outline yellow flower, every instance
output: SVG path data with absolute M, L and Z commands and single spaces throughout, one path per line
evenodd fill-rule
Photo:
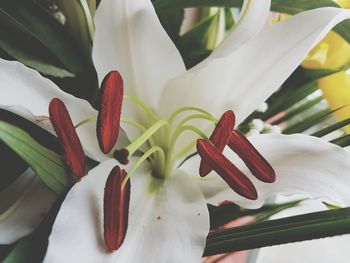
M 322 42 L 310 51 L 307 57 L 302 64 L 303 67 L 309 69 L 336 69 L 341 67 L 350 61 L 350 44 L 334 31 L 330 31 Z M 331 109 L 334 110 L 344 107 L 342 109 L 335 112 L 335 115 L 338 120 L 343 120 L 350 117 L 350 75 L 343 71 L 338 72 L 318 80 L 318 87 L 323 91 L 323 96 L 327 101 Z M 350 8 L 350 0 L 339 0 L 336 2 L 344 8 Z M 350 134 L 350 124 L 344 128 Z
M 330 108 L 334 110 L 343 107 L 343 108 L 335 112 L 335 115 L 338 120 L 344 120 L 350 117 L 350 75 L 343 71 L 339 72 L 320 79 L 318 81 L 319 88 L 322 90 L 324 98 L 326 99 L 328 103 Z M 345 130 L 350 134 L 350 125 L 346 125 Z
M 350 0 L 338 0 L 336 1 L 341 7 L 346 8 L 350 8 Z
M 336 69 L 342 66 L 350 60 L 350 45 L 339 35 L 336 32 L 332 31 L 322 40 L 322 42 L 310 51 L 307 57 L 302 64 L 302 66 L 308 69 Z

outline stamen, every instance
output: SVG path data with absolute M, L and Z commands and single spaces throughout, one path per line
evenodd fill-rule
M 64 153 L 66 163 L 69 168 L 74 175 L 80 178 L 84 176 L 86 172 L 85 157 L 83 149 L 80 141 L 72 122 L 67 109 L 62 101 L 57 98 L 51 100 L 49 106 L 49 110 L 50 120 L 59 139 L 61 143 Z
M 222 152 L 227 144 L 229 140 L 235 124 L 235 116 L 233 111 L 229 110 L 224 113 L 220 119 L 213 132 L 210 138 L 211 143 L 216 147 L 218 151 Z M 205 176 L 210 173 L 212 169 L 211 168 L 204 160 L 201 160 L 199 171 L 200 176 L 204 177 Z
M 139 123 L 133 120 L 125 118 L 121 118 L 121 122 L 124 123 L 128 124 L 135 127 L 136 128 L 141 132 L 143 133 L 144 132 L 147 130 L 146 127 Z
M 79 128 L 79 127 L 88 123 L 95 122 L 96 122 L 97 118 L 96 116 L 91 116 L 93 117 L 90 117 L 79 122 L 79 123 L 74 126 L 75 129 Z
M 117 140 L 119 132 L 121 111 L 122 106 L 123 94 L 123 81 L 121 75 L 116 71 L 112 71 L 107 74 L 102 83 L 101 88 L 100 108 L 97 121 L 97 136 L 99 145 L 102 152 L 106 154 L 111 151 Z
M 264 182 L 271 183 L 275 181 L 276 177 L 274 170 L 271 166 L 266 160 L 257 150 L 243 134 L 236 130 L 234 130 L 227 145 L 244 161 L 247 166 L 253 175 L 258 179 Z
M 138 168 L 140 165 L 152 155 L 156 153 L 160 154 L 159 155 L 160 170 L 162 170 L 164 169 L 165 161 L 165 156 L 164 152 L 162 148 L 158 146 L 154 146 L 144 153 L 133 165 L 130 169 L 127 176 L 125 178 L 123 184 L 127 183 L 126 182 Z
M 202 109 L 195 107 L 184 107 L 177 110 L 173 113 L 172 114 L 168 119 L 169 123 L 172 123 L 177 116 L 182 113 L 188 111 L 194 111 L 199 112 L 206 115 L 210 118 L 215 121 L 216 119 L 208 112 Z
M 203 120 L 207 120 L 211 122 L 215 125 L 217 122 L 218 121 L 214 118 L 208 115 L 204 114 L 192 114 L 182 119 L 177 126 L 182 126 L 186 123 L 192 120 L 199 119 Z
M 121 118 L 121 122 L 135 127 L 136 128 L 142 133 L 146 132 L 147 130 L 147 128 L 141 124 L 136 121 L 129 119 L 125 118 Z M 150 146 L 155 144 L 155 142 L 152 137 L 151 139 L 150 137 L 149 142 Z
M 254 186 L 250 180 L 232 163 L 214 146 L 211 143 L 204 140 L 198 139 L 197 142 L 197 149 L 199 154 L 204 161 L 206 161 L 209 166 L 218 173 L 233 190 L 240 195 L 252 200 L 257 200 L 257 192 Z
M 106 245 L 109 250 L 113 251 L 118 249 L 122 244 L 124 240 L 127 230 L 128 224 L 128 220 L 130 197 L 130 180 L 128 180 L 124 186 L 122 185 L 124 180 L 127 176 L 126 170 L 121 170 L 119 166 L 115 166 L 110 173 L 107 179 L 105 187 L 104 196 L 104 237 Z
M 186 125 L 182 126 L 177 128 L 179 129 L 176 129 L 172 138 L 173 144 L 175 144 L 176 140 L 179 138 L 182 133 L 186 131 L 190 131 L 194 133 L 200 137 L 200 138 L 208 140 L 209 139 L 201 130 L 194 126 L 190 125 Z
M 124 99 L 128 99 L 130 100 L 141 107 L 144 111 L 151 119 L 156 120 L 157 120 L 157 117 L 153 110 L 145 103 L 138 98 L 130 95 L 126 95 L 125 94 Z
M 160 129 L 165 126 L 169 126 L 169 125 L 168 121 L 164 120 L 159 120 L 159 121 L 155 123 L 136 139 L 133 142 L 123 149 L 115 152 L 114 156 L 117 160 L 123 164 L 124 163 L 125 163 L 129 156 L 131 156 L 147 141 Z

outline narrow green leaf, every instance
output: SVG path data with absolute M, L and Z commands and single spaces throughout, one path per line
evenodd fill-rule
M 304 200 L 296 200 L 298 201 L 294 201 L 282 204 L 277 204 L 268 206 L 266 207 L 270 209 L 265 209 L 255 215 L 255 218 L 257 222 L 266 220 L 270 218 L 272 216 L 287 209 L 295 207 L 301 202 Z
M 314 239 L 332 236 L 350 233 L 350 208 L 346 208 L 327 211 L 325 211 L 290 217 L 276 220 L 265 221 L 239 227 L 216 231 L 209 233 L 204 254 L 206 256 L 243 250 L 258 248 L 262 247 L 287 243 Z
M 176 43 L 179 38 L 180 29 L 184 18 L 184 10 L 182 9 L 172 9 L 170 10 L 166 10 L 168 11 L 158 13 L 158 16 L 162 25 L 166 31 L 173 41 L 174 42 Z
M 192 47 L 192 49 L 196 48 L 197 49 L 204 48 L 209 28 L 211 27 L 214 22 L 216 16 L 212 15 L 204 19 L 200 22 L 194 27 L 180 38 L 179 43 L 180 47 L 185 48 Z
M 232 12 L 231 8 L 225 8 L 225 31 L 229 31 L 235 24 L 234 18 Z
M 340 6 L 331 0 L 271 0 L 271 9 L 274 11 L 283 13 L 294 14 L 304 11 L 320 7 L 329 7 L 327 6 L 336 7 Z M 165 0 L 158 0 L 154 2 L 155 9 L 164 10 L 173 8 L 200 7 L 212 7 L 216 6 L 221 7 L 241 7 L 243 3 L 243 0 L 175 0 L 171 1 Z
M 308 129 L 314 125 L 322 121 L 327 117 L 333 112 L 335 112 L 327 108 L 319 111 L 304 119 L 296 123 L 289 126 L 285 129 L 283 131 L 284 134 L 300 133 Z
M 322 203 L 330 210 L 337 209 L 339 209 L 342 208 L 336 205 L 331 204 L 323 201 Z
M 199 23 L 189 31 L 179 38 L 177 42 L 177 46 L 181 53 L 187 67 L 189 68 L 195 65 L 199 62 L 204 58 L 209 55 L 211 51 L 206 49 L 206 45 L 208 33 L 209 28 L 211 27 L 215 20 L 216 16 L 210 16 Z
M 299 13 L 303 11 L 312 9 L 320 7 L 338 7 L 340 6 L 331 0 L 271 0 L 271 9 L 274 11 L 283 13 L 294 14 Z M 199 7 L 241 7 L 243 3 L 243 0 L 174 0 L 170 1 L 166 0 L 158 0 L 154 2 L 155 8 L 161 11 L 173 8 Z
M 311 135 L 311 136 L 320 137 L 324 136 L 334 131 L 344 127 L 347 125 L 350 125 L 350 118 L 347 119 L 339 122 L 338 122 L 323 129 L 312 134 Z
M 298 85 L 285 88 L 278 92 L 272 95 L 268 102 L 269 107 L 267 111 L 263 115 L 261 119 L 266 120 L 271 117 L 278 113 L 286 110 L 317 90 L 318 90 L 317 81 L 313 81 L 302 85 Z
M 306 102 L 302 104 L 295 108 L 290 109 L 292 110 L 287 111 L 286 115 L 285 115 L 272 123 L 274 125 L 276 125 L 282 122 L 286 121 L 295 116 L 311 108 L 323 100 L 323 97 L 321 96 Z
M 329 0 L 272 0 L 271 5 L 271 9 L 274 11 L 282 13 L 295 14 L 308 10 L 317 8 L 322 7 L 339 7 L 339 6 L 335 1 Z
M 346 147 L 350 145 L 350 134 L 348 134 L 338 138 L 331 141 L 330 142 L 337 145 L 341 147 Z
M 294 201 L 286 203 L 280 204 L 266 205 L 261 208 L 257 209 L 244 209 L 233 203 L 224 204 L 219 206 L 207 205 L 210 213 L 210 223 L 211 229 L 215 229 L 223 225 L 240 217 L 247 216 L 254 216 L 257 221 L 262 221 L 267 219 L 273 215 L 286 209 L 294 207 L 298 205 L 302 200 Z
M 28 163 L 28 164 L 48 187 L 58 194 L 63 193 L 65 190 L 68 182 L 67 181 L 66 171 L 64 162 L 61 156 L 37 143 L 28 133 L 6 122 L 0 121 L 0 139 L 19 155 L 24 160 Z
M 304 73 L 305 77 L 311 80 L 313 80 L 328 76 L 329 75 L 336 73 L 340 71 L 347 71 L 350 67 L 350 61 L 349 61 L 342 66 L 334 69 L 319 69 L 315 70 L 307 69 L 303 68 Z

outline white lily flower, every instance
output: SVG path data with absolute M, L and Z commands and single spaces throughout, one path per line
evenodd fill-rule
M 314 198 L 322 198 L 327 201 L 342 206 L 350 205 L 350 179 L 348 175 L 350 154 L 341 148 L 316 138 L 300 135 L 285 135 L 273 134 L 252 136 L 249 140 L 272 166 L 276 173 L 276 182 L 268 185 L 256 179 L 239 159 L 230 152 L 224 153 L 250 180 L 257 190 L 257 200 L 250 200 L 233 192 L 222 179 L 212 172 L 203 179 L 198 176 L 199 158 L 193 158 L 178 169 L 174 167 L 186 156 L 180 151 L 194 145 L 195 140 L 190 136 L 172 136 L 180 122 L 170 122 L 171 116 L 194 118 L 193 111 L 199 111 L 203 118 L 196 120 L 196 126 L 186 125 L 176 131 L 188 130 L 197 132 L 203 138 L 211 116 L 219 117 L 225 110 L 234 109 L 238 124 L 274 92 L 300 63 L 309 51 L 334 25 L 350 17 L 349 11 L 333 8 L 324 8 L 305 12 L 262 30 L 271 5 L 269 0 L 246 0 L 242 17 L 234 30 L 227 38 L 207 59 L 187 72 L 180 55 L 162 27 L 150 1 L 140 0 L 102 0 L 95 17 L 96 31 L 94 42 L 93 57 L 100 83 L 109 72 L 117 70 L 123 75 L 127 95 L 123 108 L 122 126 L 130 140 L 134 143 L 126 147 L 130 155 L 137 149 L 145 150 L 135 137 L 139 134 L 129 124 L 154 128 L 153 137 L 150 131 L 142 134 L 158 152 L 165 152 L 165 157 L 163 161 L 142 164 L 135 170 L 140 159 L 130 158 L 130 166 L 124 167 L 131 177 L 129 224 L 124 241 L 117 251 L 109 253 L 103 240 L 103 197 L 106 178 L 117 162 L 101 152 L 97 144 L 95 123 L 91 122 L 80 125 L 77 131 L 86 154 L 101 163 L 71 189 L 63 203 L 52 230 L 45 262 L 200 262 L 209 228 L 209 218 L 206 203 L 229 198 L 239 205 L 249 208 L 260 207 L 266 198 L 277 193 L 288 195 L 298 193 Z M 74 124 L 97 116 L 97 112 L 86 102 L 60 91 L 53 83 L 19 63 L 1 60 L 0 69 L 1 86 L 5 91 L 0 98 L 0 106 L 36 122 L 36 116 L 48 116 L 48 105 L 53 98 L 59 98 L 65 103 Z

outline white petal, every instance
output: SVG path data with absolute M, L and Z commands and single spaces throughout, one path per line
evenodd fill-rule
M 166 114 L 182 106 L 195 106 L 206 109 L 216 116 L 220 116 L 226 109 L 233 109 L 237 116 L 238 124 L 269 97 L 285 80 L 301 62 L 311 48 L 319 42 L 331 28 L 341 21 L 350 17 L 350 11 L 333 8 L 321 8 L 304 12 L 264 29 L 256 36 L 239 48 L 223 57 L 213 59 L 203 67 L 191 71 L 169 82 L 163 93 L 159 111 Z
M 0 193 L 0 244 L 10 244 L 16 241 L 20 238 L 32 232 L 40 223 L 53 204 L 56 199 L 56 195 L 44 185 L 31 169 L 29 169 L 18 178 L 14 183 Z
M 342 236 L 338 236 L 327 238 L 301 242 L 287 244 L 263 248 L 259 250 L 257 258 L 255 262 L 258 263 L 263 263 L 267 262 L 272 263 L 278 263 L 282 261 L 286 263 L 291 263 L 300 262 L 300 258 L 302 255 L 303 262 L 312 263 L 326 263 L 330 262 L 335 263 L 343 263 L 348 261 L 349 257 L 348 245 L 350 241 L 350 235 L 344 235 Z M 299 214 L 308 213 L 325 210 L 326 208 L 322 203 L 315 201 L 304 201 L 300 206 L 290 209 L 288 209 L 274 216 L 275 219 Z
M 341 206 L 350 206 L 350 177 L 349 173 L 350 167 L 350 153 L 342 148 L 315 137 L 303 135 L 264 134 L 251 137 L 249 139 L 263 156 L 267 159 L 274 169 L 276 173 L 276 181 L 270 184 L 261 182 L 252 176 L 246 167 L 238 157 L 228 150 L 224 152 L 231 160 L 235 164 L 248 176 L 255 186 L 258 192 L 258 200 L 252 201 L 239 196 L 230 189 L 219 176 L 213 172 L 204 179 L 198 179 L 200 187 L 210 203 L 218 203 L 224 200 L 231 200 L 241 206 L 248 208 L 257 208 L 261 206 L 267 198 L 279 194 L 286 196 L 295 194 L 299 194 L 309 198 L 320 199 Z M 198 163 L 194 159 L 191 164 L 190 161 L 183 169 L 195 171 L 198 167 Z
M 241 13 L 240 17 L 235 26 L 226 38 L 212 53 L 207 59 L 194 68 L 195 69 L 199 68 L 208 61 L 217 58 L 228 55 L 230 53 L 231 53 L 241 46 L 256 35 L 264 26 L 266 22 L 267 18 L 269 14 L 271 1 L 269 0 L 245 0 L 243 4 Z
M 204 197 L 198 189 L 187 176 L 179 173 L 175 174 L 161 185 L 156 186 L 158 182 L 150 177 L 146 170 L 140 171 L 131 177 L 131 199 L 128 230 L 123 244 L 116 252 L 108 253 L 104 244 L 102 228 L 103 216 L 103 190 L 107 176 L 116 163 L 113 159 L 100 164 L 97 168 L 91 170 L 89 174 L 69 192 L 62 206 L 55 223 L 49 241 L 49 248 L 45 259 L 46 263 L 59 262 L 143 262 L 199 262 L 204 249 L 206 237 L 209 230 L 209 217 Z
M 93 58 L 100 82 L 109 71 L 114 70 L 118 70 L 122 74 L 127 95 L 137 96 L 141 99 L 149 104 L 153 107 L 157 106 L 160 94 L 166 82 L 170 79 L 185 73 L 185 68 L 181 56 L 163 28 L 160 23 L 150 0 L 102 0 L 97 10 L 95 17 L 96 33 L 94 38 L 93 53 Z
M 51 132 L 54 132 L 48 118 L 48 109 L 51 99 L 58 98 L 62 100 L 66 105 L 74 124 L 76 124 L 83 120 L 97 115 L 97 113 L 87 101 L 75 97 L 62 91 L 51 81 L 43 77 L 36 71 L 28 68 L 19 62 L 11 61 L 0 59 L 0 89 L 1 93 L 0 100 L 0 107 L 17 114 L 37 124 Z M 84 148 L 86 154 L 90 157 L 97 160 L 102 160 L 106 158 L 99 149 L 97 142 L 95 122 L 81 126 L 77 130 L 78 134 Z

